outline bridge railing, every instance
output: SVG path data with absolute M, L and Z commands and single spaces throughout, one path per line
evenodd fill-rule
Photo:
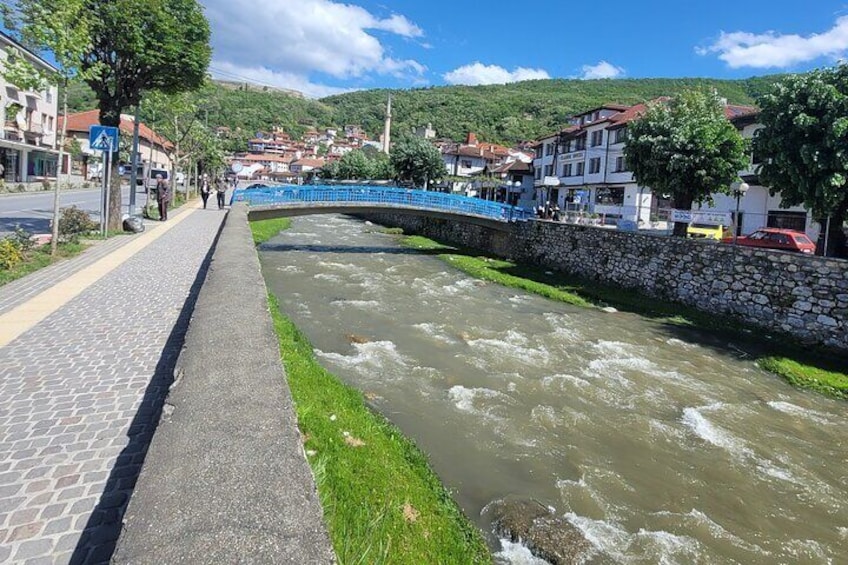
M 396 207 L 440 211 L 504 221 L 515 221 L 526 220 L 534 217 L 533 211 L 501 203 L 457 195 L 424 190 L 360 185 L 332 186 L 324 185 L 281 185 L 258 188 L 235 189 L 231 202 L 246 202 L 252 206 L 264 206 L 294 204 L 315 203 L 317 207 L 339 203 L 351 203 L 374 204 L 380 207 Z

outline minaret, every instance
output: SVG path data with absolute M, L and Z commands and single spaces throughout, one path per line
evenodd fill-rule
M 391 119 L 392 115 L 391 110 L 391 94 L 389 94 L 388 98 L 386 114 L 384 129 L 383 140 L 383 152 L 389 155 L 390 145 L 390 139 Z

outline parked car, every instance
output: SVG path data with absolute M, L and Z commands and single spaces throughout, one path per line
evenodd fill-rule
M 739 245 L 773 249 L 811 254 L 815 254 L 815 245 L 804 232 L 794 230 L 774 228 L 762 228 L 746 236 L 739 236 L 735 242 Z M 733 243 L 733 237 L 726 237 L 721 240 L 726 243 Z
M 721 225 L 717 225 L 697 223 L 688 224 L 687 231 L 687 237 L 692 238 L 704 238 L 719 241 L 723 239 L 729 232 L 728 228 Z

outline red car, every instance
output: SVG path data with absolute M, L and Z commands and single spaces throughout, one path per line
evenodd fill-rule
M 789 229 L 769 228 L 762 228 L 746 236 L 737 237 L 736 242 L 739 245 L 765 248 L 811 254 L 815 253 L 815 245 L 804 232 Z M 726 243 L 733 243 L 733 237 L 721 239 Z

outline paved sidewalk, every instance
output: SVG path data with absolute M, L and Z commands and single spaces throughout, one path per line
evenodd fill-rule
M 22 301 L 31 299 L 30 286 L 49 289 L 94 270 L 92 266 L 107 250 L 113 258 L 147 244 L 94 283 L 85 280 L 82 291 L 27 331 L 0 348 L 0 563 L 108 563 L 121 530 L 121 520 L 158 419 L 214 242 L 225 214 L 217 209 L 201 210 L 190 204 L 172 215 L 169 222 L 150 225 L 145 233 L 127 238 L 118 244 L 98 246 L 60 268 L 7 288 L 0 288 L 0 316 L 22 308 Z

